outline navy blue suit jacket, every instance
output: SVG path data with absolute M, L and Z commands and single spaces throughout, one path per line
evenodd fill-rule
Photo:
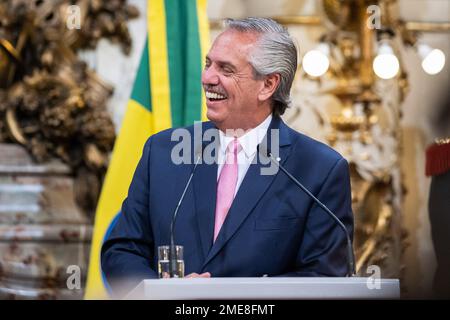
M 250 166 L 239 189 L 216 241 L 213 244 L 213 236 L 217 179 L 217 164 L 199 164 L 179 211 L 175 228 L 175 243 L 184 246 L 185 274 L 209 272 L 215 277 L 306 276 L 345 276 L 347 272 L 346 240 L 342 229 L 280 170 L 274 175 L 260 175 L 262 164 L 258 162 Z M 135 284 L 145 278 L 157 278 L 157 246 L 170 244 L 170 225 L 173 213 L 184 187 L 193 168 L 193 164 L 177 165 L 171 161 L 171 149 L 178 141 L 171 141 L 172 128 L 151 136 L 146 143 L 116 225 L 102 247 L 101 258 L 102 269 L 110 284 L 115 280 L 133 279 Z M 291 129 L 278 117 L 274 116 L 269 129 L 279 129 L 279 155 L 282 164 L 336 215 L 353 235 L 353 216 L 351 206 L 351 194 L 348 163 L 339 154 L 329 147 Z M 204 122 L 202 130 L 214 127 L 211 122 Z M 185 128 L 193 134 L 193 126 Z

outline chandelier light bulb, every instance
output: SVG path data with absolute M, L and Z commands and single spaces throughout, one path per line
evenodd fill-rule
M 373 70 L 377 76 L 383 79 L 392 79 L 398 74 L 400 67 L 398 59 L 395 55 L 391 47 L 386 43 L 381 44 L 378 50 L 378 53 L 373 62 Z
M 425 44 L 420 44 L 418 47 L 418 52 L 422 59 L 422 67 L 427 74 L 434 75 L 440 72 L 444 68 L 445 62 L 445 54 L 439 49 L 433 49 L 429 46 Z
M 329 50 L 328 45 L 324 44 L 320 44 L 316 49 L 308 51 L 304 56 L 302 61 L 302 65 L 305 72 L 309 75 L 315 77 L 319 77 L 325 74 L 329 68 L 330 62 L 328 56 Z

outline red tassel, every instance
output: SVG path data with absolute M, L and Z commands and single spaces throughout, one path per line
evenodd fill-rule
M 426 176 L 434 176 L 442 174 L 449 170 L 450 170 L 450 143 L 439 144 L 434 144 L 428 147 L 426 151 Z

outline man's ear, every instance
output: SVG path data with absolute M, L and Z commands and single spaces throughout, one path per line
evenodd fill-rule
M 258 97 L 259 101 L 264 101 L 270 98 L 274 93 L 278 87 L 281 79 L 280 75 L 277 73 L 273 73 L 275 74 L 270 74 L 266 76 L 265 77 L 262 90 L 260 90 Z

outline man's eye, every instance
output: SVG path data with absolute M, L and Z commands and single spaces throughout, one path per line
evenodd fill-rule
M 229 74 L 230 74 L 234 71 L 230 68 L 225 68 L 227 67 L 223 68 L 224 73 Z

